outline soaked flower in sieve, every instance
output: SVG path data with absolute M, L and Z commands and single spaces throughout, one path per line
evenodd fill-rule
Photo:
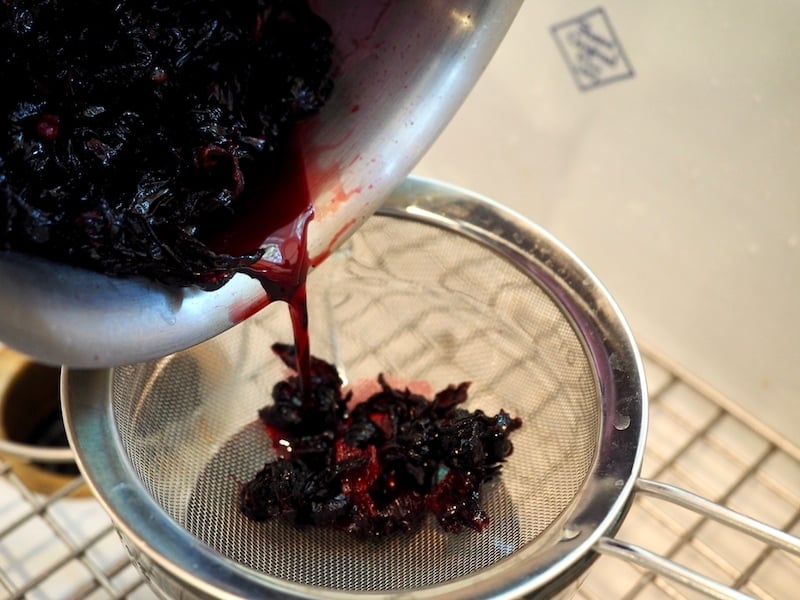
M 279 517 L 289 518 L 298 525 L 330 526 L 363 537 L 379 537 L 398 532 L 410 533 L 421 525 L 427 513 L 432 513 L 443 530 L 455 533 L 468 529 L 482 531 L 490 519 L 481 507 L 482 484 L 499 474 L 503 462 L 514 450 L 508 435 L 521 426 L 521 420 L 501 410 L 496 416 L 464 409 L 469 384 L 452 385 L 437 393 L 432 400 L 411 391 L 390 386 L 382 375 L 378 377 L 380 390 L 348 411 L 349 395 L 342 392 L 342 383 L 334 366 L 313 357 L 311 363 L 312 401 L 306 401 L 301 394 L 299 379 L 295 374 L 273 386 L 273 402 L 258 413 L 272 439 L 278 459 L 267 463 L 251 480 L 240 487 L 239 502 L 243 514 L 258 521 Z M 273 349 L 289 367 L 294 368 L 294 347 L 276 343 Z

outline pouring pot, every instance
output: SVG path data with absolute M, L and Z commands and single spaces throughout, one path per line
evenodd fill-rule
M 390 2 L 317 0 L 311 5 L 332 26 L 335 48 L 334 91 L 330 101 L 304 128 L 303 155 L 315 216 L 307 232 L 311 264 L 320 262 L 371 214 L 412 169 L 456 111 L 491 58 L 517 12 L 522 1 L 459 0 L 448 2 Z M 239 316 L 267 303 L 261 285 L 242 273 L 214 293 L 191 288 L 170 289 L 149 281 L 114 278 L 32 257 L 6 252 L 0 256 L 0 340 L 44 363 L 82 367 L 102 367 L 156 358 L 184 349 L 221 333 L 243 317 Z

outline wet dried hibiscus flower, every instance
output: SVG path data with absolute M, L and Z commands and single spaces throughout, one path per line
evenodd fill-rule
M 333 527 L 362 537 L 373 538 L 399 532 L 413 532 L 430 512 L 444 531 L 456 533 L 466 529 L 481 531 L 490 519 L 481 506 L 481 488 L 486 481 L 499 474 L 502 462 L 513 452 L 509 434 L 521 426 L 521 420 L 502 411 L 491 417 L 479 410 L 469 411 L 460 406 L 467 400 L 468 383 L 450 386 L 436 394 L 432 400 L 404 389 L 394 389 L 379 375 L 380 391 L 351 407 L 351 393 L 343 393 L 342 382 L 334 366 L 312 356 L 311 365 L 311 399 L 304 403 L 297 375 L 293 375 L 273 386 L 273 402 L 258 412 L 278 456 L 239 489 L 239 505 L 244 515 L 258 522 L 282 516 L 296 524 Z M 272 349 L 288 367 L 295 368 L 295 347 L 277 343 Z
M 196 285 L 210 290 L 223 284 L 236 270 L 259 259 L 259 249 L 232 255 L 207 243 L 231 218 L 246 188 L 284 152 L 293 125 L 321 108 L 331 94 L 333 45 L 330 27 L 300 0 L 134 0 L 63 2 L 55 0 L 8 0 L 0 3 L 0 78 L 4 85 L 0 104 L 0 249 L 29 253 L 114 275 L 142 275 L 173 286 Z

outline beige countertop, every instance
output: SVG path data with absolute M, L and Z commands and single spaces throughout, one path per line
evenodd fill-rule
M 464 106 L 416 169 L 417 174 L 443 179 L 494 198 L 545 226 L 576 252 L 603 281 L 620 304 L 639 339 L 696 374 L 799 446 L 800 442 L 800 372 L 796 342 L 800 337 L 800 323 L 795 310 L 800 289 L 800 168 L 800 73 L 792 62 L 800 49 L 800 5 L 788 2 L 658 2 L 630 3 L 614 0 L 598 5 L 571 0 L 560 2 L 525 2 L 505 41 Z

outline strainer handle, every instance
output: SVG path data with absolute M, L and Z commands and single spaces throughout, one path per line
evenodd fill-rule
M 752 518 L 720 505 L 684 489 L 661 482 L 640 478 L 636 482 L 636 491 L 664 500 L 683 507 L 747 534 L 771 546 L 800 556 L 800 539 L 785 532 Z M 697 591 L 704 593 L 713 598 L 743 600 L 751 597 L 668 559 L 633 544 L 604 536 L 595 544 L 595 549 L 600 553 L 614 556 L 634 563 L 663 576 L 679 582 Z

